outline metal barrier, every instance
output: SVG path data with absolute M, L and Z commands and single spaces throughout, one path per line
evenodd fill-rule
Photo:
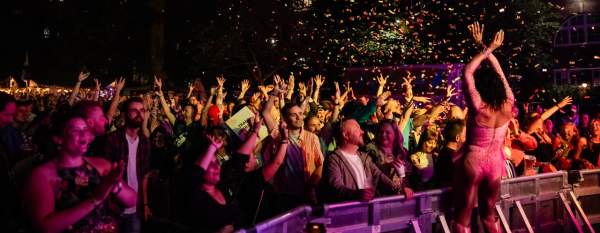
M 576 198 L 579 202 L 583 212 L 587 214 L 590 224 L 600 224 L 600 169 L 595 169 L 593 170 L 582 170 L 581 173 L 583 180 L 578 184 L 573 186 L 573 198 Z M 578 217 L 582 218 L 581 213 Z
M 569 232 L 569 221 L 568 216 L 564 215 L 563 205 L 557 194 L 563 191 L 569 189 L 568 178 L 566 172 L 561 171 L 553 173 L 546 173 L 534 176 L 519 177 L 502 181 L 501 194 L 497 204 L 500 208 L 506 219 L 512 232 L 529 232 L 528 223 L 534 232 Z
M 300 206 L 290 211 L 269 220 L 262 223 L 257 224 L 254 228 L 246 230 L 241 230 L 237 232 L 244 233 L 250 233 L 254 232 L 261 233 L 290 233 L 297 232 L 299 233 L 304 232 L 304 229 L 307 223 L 309 223 L 309 216 L 313 209 L 309 206 Z
M 424 192 L 416 193 L 413 199 L 408 200 L 402 195 L 378 198 L 368 202 L 348 202 L 325 205 L 319 216 L 314 216 L 313 208 L 306 206 L 299 207 L 289 212 L 257 225 L 253 228 L 239 231 L 243 233 L 250 232 L 264 233 L 279 232 L 304 232 L 305 225 L 309 223 L 323 223 L 329 232 L 449 232 L 447 219 L 451 219 L 451 195 L 449 189 L 437 189 Z M 562 171 L 512 179 L 502 181 L 500 197 L 496 207 L 497 211 L 503 218 L 507 228 L 512 232 L 577 232 L 582 228 L 591 228 L 591 224 L 600 223 L 600 169 L 582 171 L 583 181 L 577 186 L 573 186 L 568 183 L 568 174 Z M 576 213 L 581 221 L 571 218 L 566 208 L 581 203 L 580 208 L 570 212 Z M 561 200 L 560 196 L 569 197 L 571 190 L 573 192 L 571 200 Z M 472 232 L 478 232 L 476 228 Z

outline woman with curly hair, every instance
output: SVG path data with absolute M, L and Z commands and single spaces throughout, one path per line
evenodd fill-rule
M 455 176 L 455 183 L 453 187 L 455 194 L 455 210 L 453 232 L 470 232 L 470 220 L 473 207 L 479 202 L 479 212 L 483 225 L 487 232 L 495 233 L 500 231 L 499 223 L 494 210 L 494 206 L 499 195 L 501 180 L 505 161 L 504 157 L 503 146 L 509 123 L 512 117 L 512 110 L 514 103 L 514 96 L 498 61 L 492 52 L 500 46 L 504 39 L 504 33 L 501 29 L 496 35 L 492 43 L 480 53 L 476 55 L 466 67 L 464 76 L 465 92 L 469 106 L 469 114 L 467 124 L 467 139 L 462 157 L 458 162 L 459 168 Z M 483 28 L 476 23 L 468 26 L 477 43 L 482 44 L 482 36 Z M 488 60 L 493 67 L 493 71 L 483 69 L 474 74 L 483 60 Z

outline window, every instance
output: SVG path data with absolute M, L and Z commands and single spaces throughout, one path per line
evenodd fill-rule
M 600 43 L 600 15 L 584 14 L 573 16 L 562 23 L 560 29 L 555 35 L 554 42 L 555 46 L 578 46 L 583 44 L 592 43 Z

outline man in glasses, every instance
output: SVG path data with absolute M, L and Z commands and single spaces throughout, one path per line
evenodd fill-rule
M 121 111 L 125 118 L 125 125 L 115 131 L 108 134 L 107 141 L 105 149 L 107 158 L 114 162 L 125 161 L 125 169 L 123 180 L 138 193 L 137 207 L 129 208 L 124 210 L 121 224 L 119 228 L 121 232 L 140 232 L 141 225 L 140 220 L 146 204 L 142 196 L 142 183 L 144 175 L 148 172 L 149 168 L 150 148 L 150 139 L 143 135 L 141 128 L 145 117 L 147 117 L 146 110 L 142 99 L 138 97 L 128 99 L 123 103 Z

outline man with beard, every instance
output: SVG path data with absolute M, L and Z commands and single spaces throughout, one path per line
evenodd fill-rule
M 323 162 L 323 157 L 320 146 L 319 138 L 314 134 L 303 129 L 304 119 L 304 114 L 300 106 L 293 104 L 288 104 L 282 108 L 281 112 L 283 116 L 282 120 L 286 122 L 289 135 L 289 143 L 284 161 L 274 178 L 274 185 L 277 192 L 283 195 L 289 208 L 293 208 L 299 205 L 309 203 L 316 203 L 315 187 L 319 182 L 321 177 Z
M 73 109 L 76 115 L 80 116 L 84 119 L 91 131 L 94 137 L 94 141 L 90 145 L 90 147 L 85 156 L 104 156 L 105 152 L 104 150 L 104 146 L 106 143 L 106 127 L 108 123 L 108 120 L 104 113 L 104 112 L 100 103 L 93 101 L 83 100 L 74 105 Z
M 124 161 L 126 170 L 123 179 L 127 182 L 128 186 L 133 188 L 138 194 L 138 200 L 143 200 L 142 196 L 143 190 L 142 191 L 143 177 L 148 171 L 149 167 L 150 149 L 150 141 L 147 137 L 143 135 L 141 128 L 145 117 L 149 117 L 149 114 L 144 107 L 143 100 L 138 97 L 134 97 L 127 100 L 123 103 L 121 111 L 125 116 L 125 125 L 114 132 L 108 133 L 105 148 L 106 158 L 113 162 Z M 147 203 L 138 202 L 136 207 L 130 208 L 124 210 L 119 229 L 123 232 L 140 232 L 141 225 L 140 220 Z
M 323 172 L 322 193 L 326 203 L 356 200 L 369 201 L 375 197 L 375 190 L 385 193 L 398 193 L 403 190 L 408 198 L 412 198 L 413 194 L 411 189 L 402 189 L 401 185 L 395 183 L 379 170 L 366 153 L 358 151 L 359 147 L 364 145 L 363 137 L 364 133 L 357 121 L 353 119 L 346 119 L 341 122 L 337 137 L 337 141 L 339 145 L 338 149 L 329 155 L 327 158 Z

